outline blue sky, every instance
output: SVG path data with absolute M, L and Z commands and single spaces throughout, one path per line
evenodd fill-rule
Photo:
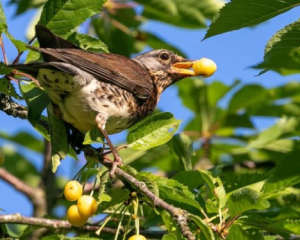
M 264 49 L 266 43 L 272 35 L 286 25 L 299 19 L 299 7 L 292 10 L 254 28 L 249 28 L 236 31 L 217 36 L 201 41 L 205 34 L 205 30 L 189 30 L 177 28 L 164 24 L 159 24 L 155 22 L 149 22 L 144 25 L 144 28 L 156 34 L 181 49 L 191 59 L 198 59 L 205 57 L 212 59 L 217 63 L 218 69 L 214 76 L 205 80 L 209 82 L 216 80 L 220 80 L 227 84 L 232 83 L 235 79 L 239 79 L 244 83 L 258 83 L 267 87 L 271 87 L 283 84 L 291 80 L 298 80 L 298 75 L 292 75 L 285 77 L 273 72 L 269 72 L 259 77 L 254 77 L 260 72 L 249 67 L 262 61 Z M 5 209 L 6 213 L 12 213 L 19 212 L 25 215 L 30 215 L 32 210 L 30 205 L 25 197 L 17 192 L 0 179 L 0 188 L 1 192 L 0 203 L 0 208 Z M 183 107 L 177 95 L 176 87 L 170 87 L 163 95 L 158 106 L 164 111 L 168 111 L 173 113 L 175 117 L 183 120 L 183 126 L 192 117 L 192 113 Z M 6 15 L 10 33 L 16 38 L 21 40 L 25 40 L 25 30 L 30 20 L 34 15 L 36 11 L 31 11 L 20 16 L 14 17 L 15 7 L 4 4 L 4 11 Z M 16 133 L 21 130 L 30 131 L 34 131 L 30 124 L 24 121 L 10 117 L 0 111 L 0 130 L 11 134 Z M 74 160 L 68 159 L 62 163 L 59 173 L 72 177 L 70 166 L 74 164 Z M 262 129 L 274 123 L 274 119 L 269 120 L 256 118 L 255 121 L 257 128 Z M 5 41 L 6 47 L 6 52 L 10 61 L 16 56 L 16 51 L 12 45 Z M 39 157 L 32 154 L 30 157 L 38 169 L 41 167 L 41 161 Z M 123 132 L 122 134 L 113 136 L 113 141 L 117 141 L 125 136 Z M 0 141 L 0 146 L 8 142 Z M 4 61 L 1 53 L 0 55 L 0 61 Z M 222 104 L 226 106 L 226 98 Z

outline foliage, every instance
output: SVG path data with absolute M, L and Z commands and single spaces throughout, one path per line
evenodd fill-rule
M 177 83 L 178 93 L 184 106 L 193 112 L 193 117 L 183 128 L 181 133 L 175 134 L 181 121 L 174 118 L 171 113 L 156 113 L 130 128 L 127 138 L 128 148 L 119 151 L 126 165 L 123 170 L 145 184 L 159 198 L 172 205 L 188 212 L 189 227 L 198 239 L 217 239 L 221 238 L 236 239 L 273 239 L 277 238 L 288 239 L 293 235 L 300 235 L 299 183 L 300 179 L 299 149 L 300 119 L 300 82 L 289 82 L 281 86 L 266 88 L 257 84 L 242 84 L 239 80 L 228 86 L 220 81 L 206 82 L 198 78 L 190 78 Z M 180 50 L 153 34 L 143 31 L 143 22 L 153 20 L 184 28 L 204 28 L 207 20 L 215 16 L 204 39 L 220 34 L 245 27 L 251 27 L 268 20 L 299 5 L 296 0 L 231 0 L 217 13 L 222 1 L 171 0 L 165 1 L 156 0 L 118 1 L 98 1 L 66 0 L 62 1 L 11 0 L 10 4 L 17 4 L 16 16 L 35 7 L 43 7 L 40 22 L 71 42 L 87 50 L 118 53 L 127 56 L 137 53 L 147 47 L 172 49 L 180 54 Z M 110 181 L 107 171 L 95 161 L 87 157 L 87 163 L 75 177 L 83 182 L 94 181 L 93 186 L 99 186 L 92 191 L 100 203 L 97 213 L 106 227 L 117 229 L 124 225 L 126 234 L 140 228 L 146 231 L 152 227 L 168 230 L 159 239 L 184 239 L 178 225 L 167 211 L 156 207 L 136 186 L 126 182 L 122 188 Z M 23 81 L 16 85 L 6 77 L 13 71 L 1 63 L 0 96 L 8 96 L 16 100 L 23 99 L 28 111 L 28 120 L 37 130 L 42 129 L 38 122 L 42 119 L 50 124 L 50 131 L 41 133 L 52 142 L 52 169 L 54 173 L 67 153 L 76 159 L 76 154 L 70 145 L 64 123 L 55 113 L 55 107 L 51 107 L 47 96 L 36 84 Z M 66 180 L 59 176 L 52 180 L 40 178 L 40 172 L 24 152 L 35 152 L 42 158 L 43 142 L 30 133 L 22 132 L 10 136 L 0 132 L 0 138 L 18 147 L 10 148 L 5 145 L 1 146 L 6 158 L 3 168 L 32 188 L 46 184 L 48 211 L 46 215 L 50 218 L 63 218 L 54 211 L 57 207 L 69 207 L 65 200 L 57 198 Z M 300 30 L 299 20 L 278 31 L 268 42 L 265 49 L 264 62 L 257 64 L 255 68 L 275 71 L 281 74 L 299 73 L 300 57 L 298 44 Z M 2 224 L 0 236 L 25 239 L 38 227 Z M 9 34 L 5 15 L 0 3 L 0 33 L 6 35 L 20 51 L 25 49 L 25 43 L 16 40 Z M 260 132 L 256 129 L 252 119 L 257 116 L 277 119 L 273 126 Z M 70 239 L 63 235 L 74 230 L 54 230 L 49 228 L 42 239 Z M 93 128 L 84 138 L 84 145 L 103 141 L 103 135 Z M 87 18 L 89 32 L 94 32 L 97 38 L 84 34 L 75 33 L 75 28 L 83 23 Z M 93 231 L 76 231 L 76 239 L 100 239 Z M 113 235 L 101 229 L 101 239 L 114 239 Z M 37 60 L 38 56 L 31 51 L 26 61 Z M 228 104 L 220 104 L 226 97 Z M 240 134 L 246 129 L 249 134 Z M 112 217 L 118 221 L 107 221 Z M 72 14 L 65 14 L 69 9 Z M 142 7 L 141 12 L 136 9 Z

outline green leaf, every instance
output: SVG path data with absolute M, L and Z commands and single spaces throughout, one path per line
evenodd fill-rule
M 278 163 L 277 165 L 272 172 L 270 177 L 268 178 L 263 187 L 262 192 L 263 195 L 267 195 L 281 191 L 300 182 L 300 165 L 299 158 L 300 150 L 296 150 L 286 154 L 285 153 Z
M 22 97 L 18 95 L 14 86 L 11 82 L 12 81 L 7 80 L 7 78 L 0 78 L 0 92 L 1 92 L 9 96 L 13 97 L 17 99 L 22 99 Z
M 167 239 L 174 240 L 172 239 L 179 240 L 183 240 L 185 239 L 182 235 L 178 228 L 178 226 L 171 216 L 166 210 L 162 211 L 161 216 L 163 220 L 168 232 L 169 232 L 169 236 L 165 235 L 164 235 L 163 239 Z
M 83 143 L 84 145 L 88 145 L 94 143 L 104 143 L 104 137 L 101 131 L 95 126 L 91 129 L 91 130 L 86 133 L 84 139 Z
M 185 55 L 182 51 L 166 42 L 166 41 L 160 38 L 154 34 L 149 32 L 142 32 L 138 34 L 142 35 L 140 36 L 141 40 L 143 40 L 153 49 L 165 49 L 170 50 L 178 54 L 183 57 L 185 57 Z M 162 2 L 161 0 L 160 2 Z
M 300 20 L 298 20 L 293 23 L 285 27 L 276 33 L 269 41 L 265 49 L 264 62 L 263 62 L 253 67 L 262 69 L 273 70 L 279 73 L 284 75 L 298 73 L 300 72 L 300 66 L 299 68 L 300 58 L 299 42 L 300 40 Z M 281 60 L 284 59 L 284 61 Z
M 138 178 L 142 177 L 146 177 L 154 182 L 155 182 L 158 187 L 159 191 L 159 197 L 169 203 L 187 210 L 193 211 L 195 212 L 200 210 L 201 208 L 199 204 L 195 199 L 195 197 L 193 193 L 189 191 L 188 187 L 187 187 L 173 179 L 169 179 L 162 177 L 156 176 L 150 173 L 142 172 L 137 175 Z
M 38 51 L 30 50 L 29 51 L 29 52 L 26 58 L 26 59 L 25 63 L 29 63 L 38 61 L 40 58 L 40 53 Z M 37 47 L 39 47 L 39 44 L 37 40 L 32 46 Z
M 270 203 L 266 200 L 256 191 L 249 188 L 243 188 L 232 192 L 228 198 L 228 203 L 229 213 L 231 217 L 234 217 L 239 215 L 246 211 L 254 209 L 258 209 L 259 210 L 267 208 L 270 206 Z
M 196 225 L 200 228 L 206 238 L 206 239 L 213 240 L 215 239 L 214 235 L 211 229 L 204 220 L 203 220 L 198 216 L 191 214 L 190 213 L 189 218 L 193 221 L 194 221 Z
M 171 233 L 163 235 L 162 240 L 177 240 L 178 239 L 176 235 L 177 234 Z
M 231 31 L 247 27 L 253 26 L 268 20 L 293 8 L 300 5 L 298 0 L 276 0 L 272 1 L 266 0 L 232 0 L 223 7 L 218 14 L 214 19 L 207 32 L 204 39 L 220 34 Z
M 7 26 L 5 14 L 1 3 L 0 1 L 0 36 L 3 33 L 7 32 Z
M 102 201 L 102 202 L 98 207 L 97 213 L 102 213 L 106 210 L 110 208 L 114 208 L 117 204 L 123 204 L 125 200 L 127 200 L 129 196 L 129 191 L 126 189 L 121 189 L 115 188 L 113 189 L 109 189 L 111 190 L 107 193 L 111 198 L 111 200 L 109 201 Z
M 259 133 L 258 137 L 254 140 L 250 141 L 246 148 L 250 149 L 257 148 L 262 148 L 269 149 L 274 151 L 283 152 L 287 152 L 293 149 L 294 145 L 293 146 L 293 141 L 289 139 L 278 139 L 281 137 L 289 133 L 292 133 L 296 131 L 300 127 L 299 120 L 296 118 L 288 118 L 284 117 L 277 121 L 276 125 L 274 125 L 266 130 L 263 131 Z
M 229 233 L 226 239 L 229 240 L 254 240 L 252 239 L 259 240 L 263 240 L 264 238 L 262 233 L 257 230 L 255 231 L 252 230 L 254 229 L 243 229 L 240 224 L 233 224 L 229 229 Z
M 156 20 L 160 21 L 174 25 L 178 27 L 193 28 L 202 28 L 206 26 L 206 22 L 207 18 L 212 18 L 223 5 L 223 2 L 218 0 L 214 1 L 210 0 L 204 0 L 200 1 L 194 0 L 185 1 L 179 0 L 167 0 L 163 1 L 155 0 L 138 0 L 137 2 L 141 3 L 144 7 L 143 16 L 147 18 L 152 20 Z
M 176 135 L 167 143 L 168 145 L 171 149 L 179 158 L 179 159 L 183 166 L 183 169 L 187 171 L 192 169 L 191 155 L 193 150 L 192 141 L 186 134 L 182 133 Z
M 5 64 L 2 62 L 0 62 L 0 75 L 5 75 L 10 73 L 14 70 L 13 69 L 9 67 Z M 1 82 L 0 85 L 1 89 L 2 88 L 1 86 Z
M 181 121 L 174 118 L 172 114 L 167 112 L 159 113 L 152 115 L 138 123 L 129 129 L 129 132 L 127 138 L 128 147 L 139 150 L 146 150 L 163 144 L 169 141 L 177 130 Z
M 53 107 L 48 107 L 48 117 L 50 125 L 51 144 L 52 150 L 52 172 L 54 173 L 56 172 L 61 160 L 65 158 L 69 150 L 68 140 L 67 136 L 67 132 L 64 124 L 62 119 L 58 116 L 55 115 L 54 111 L 55 111 L 53 106 L 51 105 Z
M 244 86 L 238 91 L 237 91 L 231 99 L 229 103 L 228 109 L 230 112 L 234 112 L 241 109 L 249 107 L 254 105 L 258 105 L 266 99 L 267 95 L 267 90 L 261 86 L 256 84 L 250 84 Z
M 109 172 L 107 171 L 102 173 L 101 173 L 100 177 L 98 176 L 96 177 L 99 177 L 99 185 L 98 198 L 98 202 L 99 204 L 104 201 L 108 202 L 111 201 L 111 197 L 107 194 L 106 193 L 106 186 L 108 182 L 109 178 Z
M 179 95 L 182 99 L 183 105 L 192 110 L 197 114 L 200 114 L 201 111 L 203 106 L 203 101 L 201 97 L 201 96 L 205 95 L 206 87 L 207 87 L 205 83 L 202 79 L 196 78 L 188 78 L 178 82 L 177 84 L 179 88 Z
M 38 24 L 45 25 L 55 33 L 62 36 L 66 35 L 72 31 L 87 19 L 96 14 L 102 9 L 102 5 L 104 4 L 105 0 L 84 0 L 86 1 L 78 0 L 48 0 L 44 6 L 41 15 L 40 20 Z
M 300 221 L 299 219 L 295 220 L 291 219 L 285 219 L 272 224 L 268 225 L 268 229 L 274 229 L 275 233 L 276 231 L 280 232 L 282 231 L 298 235 L 300 234 Z
M 220 100 L 231 90 L 237 85 L 241 82 L 238 80 L 237 80 L 230 86 L 226 85 L 223 83 L 219 81 L 215 81 L 210 84 L 207 88 L 208 102 L 211 107 L 216 107 L 219 100 Z
M 28 119 L 33 126 L 35 127 L 37 124 L 40 118 L 42 113 L 50 102 L 50 100 L 48 96 L 44 91 L 37 87 L 35 83 L 31 82 L 32 83 L 24 84 L 19 84 L 22 94 L 28 106 Z
M 96 38 L 92 37 L 88 35 L 82 34 L 75 32 L 69 36 L 67 40 L 68 40 L 81 48 L 89 51 L 98 52 L 108 52 L 108 49 L 106 44 L 100 40 Z
M 44 145 L 42 140 L 38 139 L 28 132 L 20 131 L 19 132 L 13 135 L 9 135 L 2 132 L 0 132 L 0 138 L 8 140 L 18 144 L 22 146 L 37 152 L 42 153 L 44 149 Z
M 221 180 L 219 177 L 216 177 L 216 178 L 212 176 L 212 173 L 205 170 L 198 170 L 200 173 L 202 177 L 207 184 L 209 189 L 215 198 L 218 204 L 218 208 L 221 209 L 225 206 L 227 201 L 226 197 L 226 193 Z
M 201 185 L 205 184 L 204 183 L 204 180 L 201 175 L 199 171 L 195 170 L 196 171 L 181 171 L 171 178 L 181 183 L 189 188 L 190 190 L 191 191 L 195 189 L 199 189 Z

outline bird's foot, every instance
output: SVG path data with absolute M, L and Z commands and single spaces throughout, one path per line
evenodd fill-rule
M 109 175 L 110 173 L 110 177 L 112 180 L 113 176 L 114 178 L 115 172 L 117 168 L 118 167 L 123 165 L 123 162 L 121 158 L 118 154 L 114 154 L 114 159 L 113 161 L 110 159 L 106 157 L 104 157 L 104 161 L 107 162 L 109 162 L 111 165 L 111 169 Z

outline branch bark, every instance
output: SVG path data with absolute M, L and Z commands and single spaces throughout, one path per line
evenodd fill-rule
M 99 229 L 99 225 L 86 225 L 82 227 L 76 228 L 78 227 L 73 227 L 68 221 L 62 220 L 51 219 L 32 217 L 27 217 L 23 216 L 18 213 L 14 214 L 4 215 L 0 215 L 0 223 L 11 223 L 28 225 L 54 229 L 73 229 L 77 231 L 91 231 L 95 232 Z M 141 234 L 145 235 L 147 237 L 157 238 L 161 238 L 166 232 L 167 231 L 151 231 L 141 230 Z M 113 228 L 103 227 L 102 232 L 108 233 L 115 234 L 117 230 Z
M 153 193 L 148 189 L 145 183 L 139 181 L 135 178 L 121 169 L 122 168 L 117 168 L 115 173 L 118 178 L 124 180 L 133 185 L 142 193 L 151 200 L 154 206 L 162 208 L 169 212 L 177 223 L 184 237 L 185 237 L 189 240 L 195 240 L 195 236 L 192 233 L 188 225 L 188 215 L 189 213 L 179 208 L 174 207 L 161 199 Z M 9 98 L 8 104 L 7 100 L 2 103 L 0 94 L 0 109 L 6 112 L 7 114 L 24 119 L 24 116 L 27 117 L 27 110 L 22 106 L 14 102 Z M 87 146 L 82 149 L 88 157 L 96 157 L 98 161 L 110 169 L 112 164 L 103 161 L 103 156 L 99 154 L 97 150 L 91 146 Z M 49 123 L 42 121 L 38 123 L 45 127 Z M 4 105 L 9 107 L 3 108 L 2 106 Z M 12 112 L 15 114 L 10 114 Z
M 192 233 L 189 227 L 187 222 L 189 213 L 179 208 L 173 206 L 169 204 L 157 196 L 148 189 L 145 183 L 138 180 L 134 177 L 124 171 L 120 168 L 117 168 L 115 172 L 116 175 L 119 179 L 124 180 L 133 185 L 142 193 L 151 200 L 154 206 L 162 208 L 169 212 L 177 223 L 183 236 L 190 240 L 195 240 L 195 236 Z M 111 168 L 111 163 L 103 161 L 103 158 L 94 147 L 89 146 L 85 147 L 84 151 L 87 156 L 95 158 L 108 168 Z

